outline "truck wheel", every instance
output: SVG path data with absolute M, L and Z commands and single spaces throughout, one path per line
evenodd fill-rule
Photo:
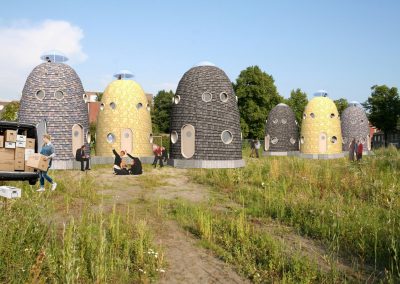
M 35 185 L 37 183 L 37 179 L 33 179 L 35 180 L 29 180 L 29 184 L 31 185 Z

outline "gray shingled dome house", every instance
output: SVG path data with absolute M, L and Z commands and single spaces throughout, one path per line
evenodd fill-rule
M 349 106 L 342 112 L 341 117 L 341 126 L 343 141 L 342 147 L 343 151 L 349 151 L 349 145 L 353 138 L 360 140 L 363 145 L 363 151 L 371 151 L 371 139 L 369 131 L 369 124 L 368 119 L 364 110 L 360 104 L 356 102 L 351 102 Z
M 287 104 L 280 103 L 271 110 L 269 114 L 266 122 L 265 133 L 265 147 L 266 155 L 292 155 L 298 153 L 299 149 L 299 131 L 295 115 L 291 108 Z
M 58 169 L 65 169 L 72 168 L 76 150 L 84 144 L 86 144 L 88 132 L 88 108 L 86 104 L 87 99 L 80 79 L 74 70 L 69 65 L 62 63 L 68 60 L 66 57 L 58 54 L 48 54 L 41 57 L 45 62 L 35 67 L 28 77 L 23 89 L 20 108 L 18 116 L 20 122 L 38 124 L 45 120 L 47 125 L 47 133 L 52 136 L 52 142 L 56 151 L 56 155 L 53 161 L 53 168 Z M 41 138 L 39 138 L 39 143 L 42 143 Z
M 203 64 L 192 68 L 184 74 L 178 85 L 173 101 L 170 129 L 171 138 L 170 157 L 169 164 L 176 167 L 187 168 L 230 168 L 243 167 L 241 133 L 239 112 L 236 97 L 230 81 L 225 72 L 211 64 Z

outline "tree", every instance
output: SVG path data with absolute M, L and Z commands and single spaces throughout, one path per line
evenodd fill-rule
M 1 116 L 0 120 L 13 121 L 17 121 L 18 119 L 18 113 L 20 106 L 20 102 L 16 101 L 15 101 L 8 103 L 4 108 L 2 114 L 1 112 Z
M 99 102 L 101 102 L 103 96 L 103 92 L 97 92 L 96 95 L 97 95 L 97 99 L 95 99 Z
M 385 85 L 377 86 L 379 85 L 375 85 L 371 87 L 371 94 L 363 105 L 368 111 L 368 118 L 371 123 L 375 126 L 383 131 L 385 140 L 385 146 L 387 146 L 387 138 L 388 134 L 396 129 L 397 125 L 400 115 L 400 97 L 398 91 L 398 89 L 394 87 L 390 88 Z
M 295 114 L 296 120 L 297 121 L 299 126 L 301 125 L 302 121 L 303 113 L 305 108 L 308 103 L 307 93 L 301 91 L 301 89 L 297 88 L 299 89 L 293 90 L 291 91 L 290 96 L 286 101 L 287 105 L 291 107 L 291 108 Z
M 347 100 L 348 99 L 342 98 L 341 98 L 337 100 L 334 100 L 334 102 L 337 108 L 339 115 L 341 115 L 343 111 L 347 108 L 349 104 Z
M 154 99 L 154 108 L 152 112 L 153 132 L 156 133 L 169 133 L 170 123 L 170 117 L 172 106 L 172 100 L 174 93 L 172 90 L 168 91 L 162 90 L 157 93 Z
M 251 66 L 242 71 L 237 79 L 235 84 L 233 84 L 235 92 L 238 97 L 238 104 L 241 117 L 241 128 L 243 137 L 260 138 L 264 136 L 265 122 L 269 112 L 275 105 L 283 101 L 283 97 L 278 94 L 273 77 L 264 72 L 257 66 Z

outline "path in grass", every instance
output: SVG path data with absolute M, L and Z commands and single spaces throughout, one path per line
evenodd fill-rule
M 163 200 L 170 200 L 179 199 L 195 203 L 207 203 L 211 195 L 217 194 L 203 185 L 196 184 L 191 181 L 186 170 L 177 169 L 166 167 L 162 169 L 153 169 L 146 166 L 143 176 L 116 176 L 107 168 L 96 169 L 89 174 L 96 177 L 96 182 L 100 188 L 98 192 L 103 197 L 102 210 L 111 210 L 113 205 L 122 206 L 130 205 L 135 211 L 137 215 L 147 220 L 153 229 L 156 242 L 164 247 L 168 267 L 165 277 L 161 279 L 159 283 L 243 283 L 247 281 L 238 275 L 235 271 L 222 261 L 218 259 L 207 250 L 200 247 L 194 236 L 179 226 L 176 222 L 164 219 L 157 214 L 158 201 Z M 349 261 L 339 258 L 332 263 L 328 249 L 316 241 L 299 235 L 293 229 L 273 220 L 265 221 L 254 220 L 254 224 L 262 230 L 266 230 L 284 244 L 288 252 L 299 253 L 312 262 L 318 263 L 319 268 L 328 273 L 333 267 L 354 281 L 365 281 L 368 277 L 368 272 L 355 272 Z M 218 194 L 218 204 L 213 206 L 215 210 L 230 210 L 241 205 L 234 204 L 225 196 Z

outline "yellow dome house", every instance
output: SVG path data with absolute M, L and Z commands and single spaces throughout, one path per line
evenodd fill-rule
M 150 112 L 150 107 L 144 91 L 139 84 L 132 80 L 133 74 L 127 70 L 122 70 L 113 76 L 118 79 L 110 83 L 105 90 L 102 97 L 97 123 L 96 136 L 96 156 L 101 156 L 106 157 L 113 156 L 112 149 L 116 149 L 116 151 L 125 150 L 133 156 L 144 157 L 148 157 L 152 156 L 152 126 Z
M 320 90 L 316 94 L 314 98 L 308 103 L 304 111 L 300 139 L 300 156 L 305 158 L 322 159 L 338 158 L 343 157 L 342 148 L 341 123 L 339 114 L 335 104 L 327 95 L 326 91 Z

